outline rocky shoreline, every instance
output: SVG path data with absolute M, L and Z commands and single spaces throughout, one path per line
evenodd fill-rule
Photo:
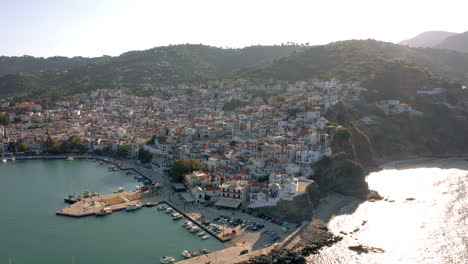
M 306 257 L 312 254 L 317 254 L 321 248 L 330 246 L 342 240 L 342 236 L 337 236 L 331 233 L 328 229 L 325 222 L 315 219 L 311 223 L 298 234 L 300 238 L 300 242 L 299 242 L 291 248 L 275 248 L 268 254 L 263 254 L 237 264 L 264 264 L 277 263 L 304 264 L 307 262 Z

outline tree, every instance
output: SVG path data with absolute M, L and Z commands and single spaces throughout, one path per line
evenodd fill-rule
M 128 154 L 127 146 L 125 145 L 119 145 L 117 149 L 116 154 L 117 157 L 121 157 L 123 158 L 127 157 L 129 153 Z
M 157 139 L 160 144 L 165 144 L 167 139 L 167 136 L 163 134 L 162 134 L 158 136 Z
M 72 152 L 83 151 L 84 149 L 85 148 L 81 138 L 79 136 L 73 135 L 67 139 L 67 140 L 62 143 L 61 147 L 61 151 L 64 153 L 68 153 Z
M 16 143 L 16 150 L 20 152 L 25 152 L 29 150 L 29 146 L 22 137 L 21 139 L 20 137 Z
M 44 141 L 43 151 L 47 153 L 51 153 L 55 154 L 60 153 L 62 148 L 61 149 L 61 144 L 56 139 L 52 139 L 49 137 L 46 141 L 45 143 Z
M 142 164 L 146 164 L 152 161 L 152 156 L 150 152 L 141 148 L 140 147 L 138 154 L 138 159 Z
M 0 125 L 2 125 L 6 126 L 10 124 L 10 121 L 8 113 L 0 113 Z
M 174 181 L 178 182 L 182 182 L 184 174 L 189 173 L 195 171 L 203 170 L 204 169 L 204 165 L 203 164 L 192 159 L 180 159 L 173 162 L 172 167 L 170 171 L 170 175 L 173 179 Z

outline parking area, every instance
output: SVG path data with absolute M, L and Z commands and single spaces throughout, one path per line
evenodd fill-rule
M 244 245 L 249 244 L 253 250 L 270 245 L 282 239 L 294 231 L 297 226 L 295 223 L 290 223 L 281 219 L 275 218 L 262 214 L 257 214 L 251 210 L 236 210 L 220 209 L 213 207 L 207 207 L 199 205 L 186 206 L 185 211 L 189 216 L 195 219 L 208 229 L 222 237 L 223 235 L 228 236 L 235 234 L 235 238 L 229 242 L 235 245 Z

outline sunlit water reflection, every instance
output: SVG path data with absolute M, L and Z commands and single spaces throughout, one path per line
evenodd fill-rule
M 323 249 L 320 254 L 309 257 L 309 263 L 456 263 L 468 263 L 468 200 L 467 196 L 468 176 L 468 162 L 463 159 L 435 160 L 394 165 L 379 172 L 371 173 L 367 178 L 370 188 L 376 190 L 383 196 L 396 201 L 392 203 L 384 201 L 362 203 L 351 215 L 347 214 L 341 215 L 332 219 L 329 226 L 332 231 L 337 234 L 341 231 L 349 233 L 359 227 L 359 231 L 344 236 L 343 241 L 332 247 Z M 360 244 L 384 249 L 386 253 L 375 253 L 359 254 L 348 249 L 348 246 Z M 352 211 L 353 204 L 342 208 L 342 212 Z M 368 222 L 363 226 L 363 220 Z M 406 200 L 413 197 L 415 200 Z

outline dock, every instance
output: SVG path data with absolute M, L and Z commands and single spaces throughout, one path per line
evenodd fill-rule
M 95 215 L 102 209 L 106 208 L 112 210 L 112 212 L 117 211 L 124 210 L 127 206 L 131 204 L 138 203 L 144 206 L 144 204 L 141 200 L 148 196 L 149 196 L 149 191 L 129 191 L 125 192 L 115 193 L 110 194 L 91 197 L 75 203 L 55 212 L 58 215 L 74 217 L 82 217 L 86 216 Z

